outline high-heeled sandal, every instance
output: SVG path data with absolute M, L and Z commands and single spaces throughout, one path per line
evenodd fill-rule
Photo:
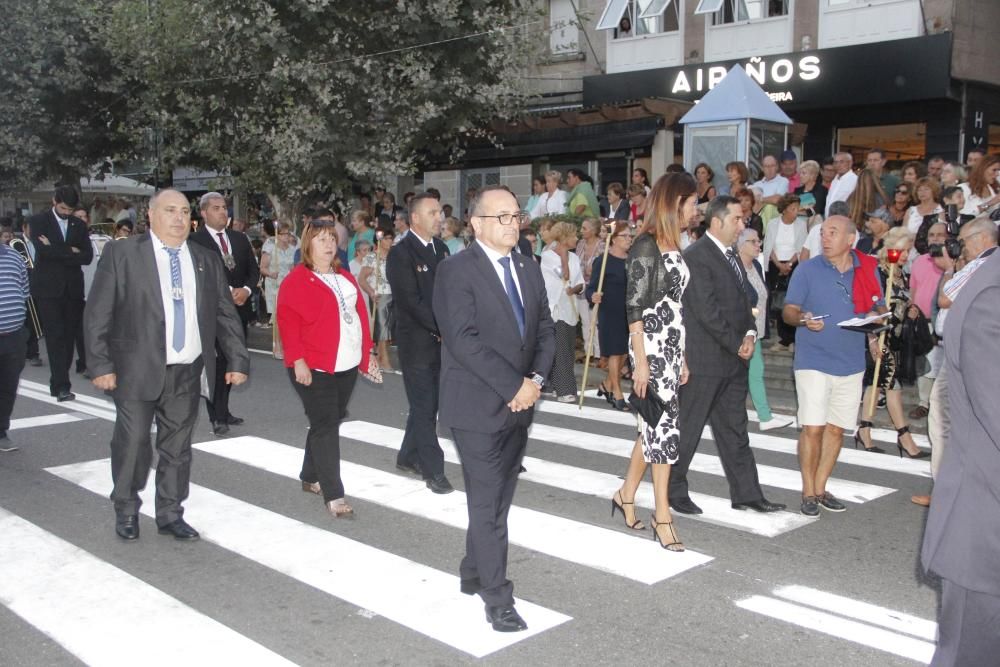
M 914 459 L 922 459 L 930 457 L 930 453 L 919 449 L 917 454 L 911 454 L 903 447 L 902 440 L 902 436 L 910 432 L 909 426 L 904 426 L 904 427 L 897 429 L 897 445 L 900 457 L 902 458 L 904 453 L 906 454 L 907 458 Z
M 624 398 L 614 398 L 611 402 L 612 407 L 618 411 L 627 412 L 632 412 Z
M 657 522 L 655 516 L 651 516 L 651 522 L 654 529 L 651 537 L 658 542 L 663 549 L 674 552 L 682 552 L 686 549 L 677 536 L 674 528 L 673 521 L 667 522 Z M 670 537 L 673 541 L 665 544 L 660 538 L 658 531 L 659 526 L 668 526 L 670 533 Z
M 874 445 L 870 447 L 866 446 L 860 435 L 860 430 L 864 428 L 872 429 L 873 424 L 869 421 L 861 421 L 854 435 L 854 442 L 856 450 L 859 446 L 867 452 L 876 453 L 885 453 L 885 450 Z
M 343 518 L 354 519 L 354 509 L 348 504 L 344 498 L 339 498 L 325 503 L 328 510 L 335 518 Z
M 614 398 L 613 393 L 605 388 L 603 382 L 598 386 L 597 393 L 598 397 L 603 397 L 610 405 L 614 406 Z
M 645 527 L 640 520 L 636 519 L 632 524 L 628 524 L 627 516 L 624 509 L 624 506 L 634 505 L 634 502 L 617 502 L 616 497 L 621 497 L 620 491 L 616 491 L 615 495 L 611 498 L 611 516 L 614 518 L 616 510 L 621 512 L 626 526 L 627 527 L 633 530 L 645 530 Z

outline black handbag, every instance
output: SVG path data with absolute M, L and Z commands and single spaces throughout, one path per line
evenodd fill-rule
M 665 404 L 655 391 L 652 383 L 647 383 L 645 398 L 641 398 L 633 391 L 628 398 L 628 403 L 632 410 L 636 413 L 650 426 L 655 426 L 659 421 L 666 406 Z

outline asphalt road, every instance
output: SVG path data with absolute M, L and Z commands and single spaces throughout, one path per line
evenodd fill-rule
M 11 433 L 21 450 L 0 457 L 0 665 L 170 664 L 441 665 L 907 665 L 930 661 L 939 593 L 917 565 L 926 511 L 910 503 L 910 495 L 929 489 L 928 463 L 883 455 L 845 450 L 834 475 L 849 510 L 808 520 L 795 512 L 766 516 L 732 511 L 712 440 L 703 439 L 691 481 L 708 519 L 676 518 L 685 554 L 663 552 L 650 538 L 650 531 L 634 532 L 609 517 L 609 498 L 624 471 L 633 429 L 627 417 L 588 397 L 584 411 L 547 401 L 540 405 L 512 515 L 509 574 L 530 632 L 501 636 L 488 629 L 478 599 L 458 595 L 457 566 L 463 550 L 464 495 L 437 496 L 393 467 L 407 408 L 400 375 L 388 375 L 380 388 L 359 380 L 343 429 L 344 482 L 357 519 L 333 520 L 316 496 L 301 492 L 296 475 L 307 428 L 303 412 L 280 362 L 255 353 L 250 383 L 233 392 L 232 411 L 247 420 L 226 438 L 213 437 L 203 411 L 196 430 L 192 493 L 185 516 L 204 538 L 190 545 L 157 535 L 152 518 L 141 518 L 142 539 L 125 544 L 113 534 L 108 443 L 112 434 L 113 405 L 77 376 L 78 401 L 59 405 L 44 400 L 47 368 L 25 368 Z M 767 498 L 798 508 L 795 430 L 788 428 L 760 437 L 750 422 L 755 453 Z M 447 463 L 446 474 L 460 491 L 463 481 L 458 464 Z

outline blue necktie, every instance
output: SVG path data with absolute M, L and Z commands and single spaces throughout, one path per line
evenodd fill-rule
M 171 291 L 174 313 L 172 339 L 172 346 L 175 352 L 179 352 L 183 349 L 185 342 L 185 316 L 182 275 L 179 256 L 180 248 L 163 247 L 170 256 Z
M 519 331 L 523 339 L 525 332 L 525 312 L 513 277 L 510 263 L 511 259 L 509 256 L 498 259 L 504 270 L 504 277 L 505 289 L 518 325 Z

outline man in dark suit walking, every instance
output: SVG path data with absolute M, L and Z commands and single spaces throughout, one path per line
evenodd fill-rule
M 706 423 L 710 424 L 730 490 L 732 508 L 769 512 L 782 510 L 786 506 L 766 501 L 760 487 L 754 456 L 749 444 L 747 415 L 745 405 L 748 392 L 748 362 L 754 351 L 757 331 L 745 285 L 748 279 L 745 270 L 734 249 L 734 245 L 745 224 L 739 200 L 728 196 L 718 196 L 709 203 L 705 217 L 709 221 L 707 233 L 685 250 L 683 256 L 691 275 L 683 300 L 687 344 L 685 352 L 690 375 L 687 383 L 681 386 L 679 396 L 679 461 L 672 467 L 670 482 L 670 505 L 677 512 L 699 515 L 703 511 L 689 498 L 687 473 Z
M 514 195 L 502 188 L 486 188 L 477 195 L 469 208 L 477 242 L 439 266 L 434 295 L 434 311 L 442 338 L 440 422 L 450 428 L 461 458 L 469 516 L 465 556 L 460 564 L 461 592 L 480 595 L 485 602 L 487 619 L 498 632 L 520 631 L 528 627 L 514 608 L 513 585 L 507 578 L 507 515 L 510 508 L 536 402 L 554 359 L 555 339 L 541 271 L 535 262 L 511 251 L 517 244 L 522 215 Z
M 937 650 L 931 663 L 935 667 L 997 664 L 1000 644 L 997 622 L 1000 617 L 1000 575 L 996 572 L 1000 556 L 1000 415 L 996 408 L 1000 382 L 995 363 L 1000 356 L 1000 251 L 986 257 L 963 286 L 950 309 L 943 336 L 951 426 L 946 455 L 941 460 L 926 526 L 921 557 L 924 567 L 943 578 Z M 990 222 L 980 234 L 990 234 L 995 242 L 997 233 Z
M 200 197 L 199 206 L 203 220 L 203 226 L 190 237 L 192 241 L 214 252 L 221 260 L 232 296 L 241 320 L 245 340 L 249 321 L 253 318 L 252 304 L 250 300 L 253 290 L 259 284 L 259 268 L 248 237 L 242 232 L 227 230 L 228 214 L 225 198 L 218 192 L 210 192 Z M 209 376 L 209 381 L 214 383 L 213 399 L 206 398 L 206 405 L 213 432 L 217 435 L 227 434 L 230 426 L 242 424 L 244 420 L 231 414 L 229 406 L 230 385 L 224 380 L 230 367 L 222 345 L 215 344 L 217 358 L 215 374 Z
M 190 209 L 183 193 L 165 189 L 150 199 L 150 232 L 105 246 L 85 312 L 86 352 L 95 387 L 113 393 L 117 414 L 111 443 L 113 490 L 111 495 L 116 513 L 116 533 L 125 541 L 139 538 L 138 513 L 151 462 L 150 429 L 155 416 L 157 426 L 156 521 L 160 533 L 182 540 L 198 539 L 198 533 L 184 521 L 182 504 L 189 492 L 192 432 L 196 421 L 203 369 L 210 378 L 216 369 L 213 345 L 217 340 L 229 363 L 226 381 L 238 385 L 246 380 L 250 360 L 239 321 L 221 264 L 204 248 L 188 242 Z
M 428 192 L 414 196 L 409 205 L 411 233 L 392 248 L 387 258 L 387 276 L 392 292 L 396 318 L 395 338 L 398 345 L 399 357 L 409 408 L 405 434 L 397 459 L 396 468 L 421 475 L 430 489 L 440 495 L 454 490 L 444 473 L 444 459 L 436 431 L 440 367 L 440 335 L 433 311 L 434 282 L 439 262 L 449 255 L 448 247 L 436 236 L 440 230 L 441 210 L 439 201 Z
M 93 258 L 92 245 L 84 222 L 70 215 L 79 202 L 78 194 L 72 186 L 57 186 L 53 198 L 53 209 L 28 218 L 30 238 L 36 253 L 31 285 L 31 292 L 42 324 L 50 367 L 50 393 L 60 402 L 74 399 L 69 373 L 73 354 L 75 337 L 81 321 L 84 305 L 84 280 L 81 266 L 90 264 Z

